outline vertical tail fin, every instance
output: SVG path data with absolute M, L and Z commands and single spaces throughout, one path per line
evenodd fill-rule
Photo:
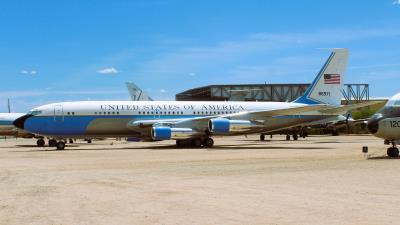
M 348 49 L 334 49 L 326 62 L 312 83 L 306 91 L 304 95 L 293 101 L 297 103 L 312 104 L 321 104 L 340 105 L 342 97 L 342 92 L 347 64 L 348 60 Z
M 135 83 L 131 82 L 126 82 L 126 85 L 132 100 L 133 101 L 153 101 L 153 100 L 147 93 L 147 92 L 142 91 Z

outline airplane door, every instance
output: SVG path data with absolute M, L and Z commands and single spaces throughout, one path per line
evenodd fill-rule
M 54 121 L 57 122 L 62 122 L 64 121 L 63 106 L 61 105 L 55 105 L 54 108 Z

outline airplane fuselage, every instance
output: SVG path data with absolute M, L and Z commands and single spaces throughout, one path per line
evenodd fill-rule
M 259 120 L 264 124 L 263 130 L 269 130 L 280 129 L 323 119 L 329 117 L 322 115 L 317 112 L 310 112 L 299 115 L 281 116 L 266 118 L 249 117 L 245 112 L 284 109 L 291 107 L 306 106 L 300 103 L 270 102 L 210 102 L 188 101 L 144 101 L 140 102 L 134 101 L 89 101 L 87 102 L 70 102 L 56 103 L 43 106 L 34 109 L 27 115 L 23 125 L 24 129 L 30 132 L 42 135 L 57 137 L 139 137 L 146 138 L 150 137 L 150 129 L 142 129 L 129 126 L 133 121 L 172 121 L 192 118 L 218 116 L 235 115 L 234 119 Z M 203 131 L 207 128 L 203 126 L 198 126 L 199 131 Z M 243 111 L 243 116 L 239 115 Z

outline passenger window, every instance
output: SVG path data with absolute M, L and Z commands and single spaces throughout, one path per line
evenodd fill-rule
M 67 115 L 70 115 L 70 112 L 67 112 Z
M 76 113 L 72 112 L 72 116 L 73 115 Z

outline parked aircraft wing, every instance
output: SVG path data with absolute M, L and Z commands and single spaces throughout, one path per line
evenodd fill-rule
M 246 112 L 241 112 L 232 114 L 218 115 L 209 116 L 192 118 L 182 120 L 178 122 L 176 122 L 180 124 L 191 121 L 194 122 L 202 122 L 200 121 L 208 122 L 208 120 L 215 118 L 236 118 L 245 117 L 252 120 L 262 120 L 265 118 L 277 116 L 298 115 L 298 114 L 306 112 L 318 111 L 319 110 L 326 109 L 333 106 L 322 104 L 319 105 L 308 105 L 304 106 L 287 108 L 283 109 L 271 110 L 256 111 Z
M 366 101 L 368 102 L 364 102 L 350 105 L 346 105 L 328 109 L 322 110 L 320 110 L 321 113 L 331 115 L 338 115 L 346 113 L 348 111 L 365 107 L 381 103 L 378 101 Z

